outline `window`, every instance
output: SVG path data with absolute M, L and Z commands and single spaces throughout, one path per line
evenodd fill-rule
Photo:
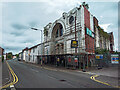
M 34 54 L 33 56 L 33 62 L 34 60 Z
M 34 54 L 35 50 L 33 47 L 33 52 Z
M 61 24 L 60 23 L 59 29 L 60 27 L 60 36 L 64 35 L 63 34 L 63 28 Z
M 57 28 L 56 35 L 56 39 L 59 35 L 59 30 Z

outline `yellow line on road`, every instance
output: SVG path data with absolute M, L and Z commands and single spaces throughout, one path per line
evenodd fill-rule
M 18 78 L 16 74 L 14 72 L 10 66 L 6 60 L 6 62 L 8 67 L 12 75 L 13 79 L 13 81 L 12 82 L 8 84 L 3 86 L 4 87 L 0 87 L 0 89 L 10 87 L 8 86 L 13 85 L 17 83 L 18 82 Z
M 99 83 L 101 83 L 112 87 L 119 88 L 120 88 L 120 86 L 114 86 L 109 84 L 95 79 L 95 78 L 99 76 L 100 75 L 94 75 L 89 78 Z

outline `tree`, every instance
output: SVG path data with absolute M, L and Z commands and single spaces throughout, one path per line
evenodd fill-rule
M 2 56 L 2 63 L 4 60 L 4 56 Z
M 16 54 L 16 57 L 19 58 L 19 54 Z
M 95 53 L 98 54 L 104 54 L 109 53 L 109 50 L 106 49 L 96 48 Z
M 11 60 L 13 55 L 12 52 L 9 52 L 8 54 L 7 52 L 7 57 L 8 61 L 10 58 Z

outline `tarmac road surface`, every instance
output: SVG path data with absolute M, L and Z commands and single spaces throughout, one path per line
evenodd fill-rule
M 22 61 L 10 60 L 8 62 L 10 66 L 16 74 L 18 78 L 18 82 L 15 84 L 15 88 L 111 88 L 111 87 L 94 81 L 90 79 L 91 75 L 83 73 L 71 71 L 65 71 L 51 70 L 39 67 L 37 67 L 33 65 L 21 62 Z

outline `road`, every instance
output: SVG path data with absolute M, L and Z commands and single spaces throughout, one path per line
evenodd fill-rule
M 36 67 L 35 65 L 29 64 L 23 62 L 11 60 L 8 61 L 8 62 L 11 67 L 16 74 L 18 78 L 19 81 L 15 84 L 15 88 L 111 88 L 111 87 L 94 81 L 90 79 L 91 75 L 82 73 L 81 72 L 69 71 L 58 71 L 45 69 L 40 67 Z

